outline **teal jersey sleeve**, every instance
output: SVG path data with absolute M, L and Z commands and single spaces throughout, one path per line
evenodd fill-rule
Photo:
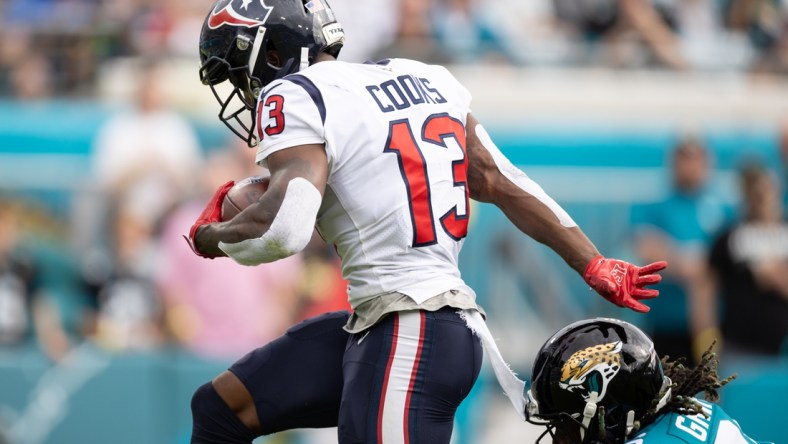
M 708 417 L 701 415 L 684 415 L 676 413 L 670 413 L 662 415 L 654 422 L 632 436 L 625 444 L 761 444 L 748 437 L 741 429 L 737 422 L 732 418 L 719 406 L 702 400 L 698 400 L 701 404 Z

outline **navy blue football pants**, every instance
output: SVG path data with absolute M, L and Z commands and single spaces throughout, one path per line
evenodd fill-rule
M 254 400 L 264 435 L 295 428 L 338 427 L 339 444 L 438 444 L 449 444 L 456 409 L 469 392 L 478 376 L 483 355 L 479 339 L 470 331 L 455 309 L 447 307 L 435 312 L 413 311 L 393 313 L 371 328 L 357 334 L 349 334 L 342 329 L 349 316 L 347 312 L 328 313 L 303 321 L 269 344 L 253 351 L 229 368 L 244 384 Z

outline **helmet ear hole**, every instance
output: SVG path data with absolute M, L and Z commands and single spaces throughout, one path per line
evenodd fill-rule
M 266 52 L 266 60 L 267 64 L 275 68 L 281 68 L 283 65 L 279 52 L 274 49 L 268 49 Z
M 629 366 L 630 366 L 637 363 L 637 361 L 636 357 L 630 354 L 623 354 L 622 358 L 624 363 Z

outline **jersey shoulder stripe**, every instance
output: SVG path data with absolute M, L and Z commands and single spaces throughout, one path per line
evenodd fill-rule
M 263 91 L 260 96 L 261 99 L 267 96 L 275 89 L 280 86 L 282 86 L 282 82 L 280 81 L 281 82 L 273 83 L 270 85 L 265 89 Z
M 293 74 L 285 77 L 285 79 L 303 88 L 308 93 L 318 110 L 322 123 L 325 124 L 326 118 L 326 106 L 321 92 L 313 82 L 305 76 L 298 74 Z

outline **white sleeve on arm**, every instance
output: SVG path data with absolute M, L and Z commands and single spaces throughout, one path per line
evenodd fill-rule
M 494 143 L 481 124 L 477 124 L 475 130 L 477 136 L 484 147 L 491 155 L 497 167 L 506 178 L 527 193 L 533 196 L 550 209 L 558 219 L 562 226 L 569 228 L 578 226 L 565 210 L 556 202 L 535 182 L 531 179 L 521 170 L 512 164 L 503 154 Z
M 290 181 L 280 208 L 268 230 L 260 237 L 235 243 L 219 242 L 219 248 L 240 265 L 256 265 L 275 261 L 295 254 L 304 249 L 310 240 L 322 199 L 320 192 L 312 183 L 305 179 L 299 177 Z

